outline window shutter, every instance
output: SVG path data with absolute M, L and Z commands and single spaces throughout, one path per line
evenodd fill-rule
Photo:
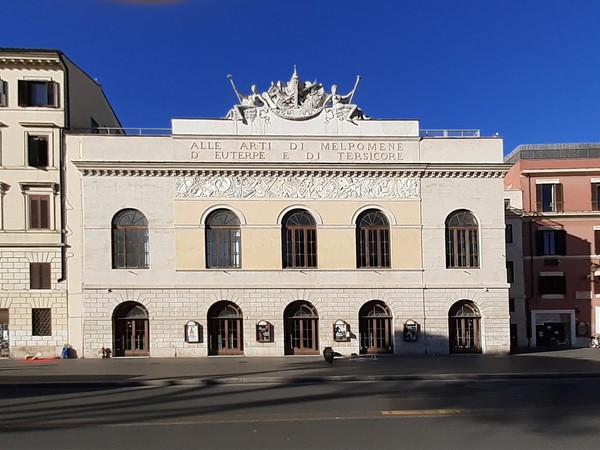
M 30 263 L 30 289 L 51 289 L 51 263 Z
M 557 290 L 559 294 L 566 294 L 566 278 L 563 276 L 559 277 L 558 276 L 557 285 Z
M 40 263 L 40 275 L 41 289 L 51 289 L 51 264 L 49 263 Z
M 555 233 L 556 243 L 555 241 L 556 249 L 556 254 L 559 255 L 566 255 L 566 231 L 564 230 L 557 230 Z
M 542 193 L 542 189 L 543 185 L 537 183 L 536 188 L 536 211 L 539 212 L 543 211 Z
M 591 186 L 591 210 L 594 211 L 598 211 L 598 190 L 599 184 L 597 183 L 592 183 Z
M 23 80 L 19 80 L 18 83 L 18 98 L 19 106 L 28 106 L 28 102 L 29 98 L 28 93 L 28 85 L 27 81 Z
M 48 96 L 48 106 L 56 107 L 58 106 L 57 102 L 58 98 L 58 84 L 55 82 L 48 82 L 47 90 Z
M 30 289 L 38 289 L 41 284 L 41 279 L 40 275 L 39 264 L 37 263 L 30 263 Z
M 559 183 L 554 185 L 555 200 L 554 204 L 555 208 L 554 207 L 555 212 L 563 212 L 564 210 L 563 193 L 563 185 Z
M 39 215 L 40 207 L 40 198 L 37 196 L 29 196 L 30 206 L 30 228 L 40 228 L 40 213 Z
M 49 222 L 50 222 L 49 217 L 50 210 L 49 205 L 49 196 L 40 197 L 40 228 L 45 229 L 50 229 Z
M 544 254 L 544 236 L 543 231 L 537 229 L 536 234 L 536 256 L 540 256 Z
M 5 81 L 0 80 L 0 106 L 7 106 L 7 82 Z

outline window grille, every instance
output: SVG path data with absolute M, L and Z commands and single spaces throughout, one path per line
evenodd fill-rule
M 33 308 L 32 311 L 32 336 L 51 336 L 52 332 L 51 309 L 49 308 Z

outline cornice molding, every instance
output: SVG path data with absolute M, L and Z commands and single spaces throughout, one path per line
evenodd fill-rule
M 58 57 L 32 57 L 0 56 L 0 65 L 15 66 L 35 66 L 48 67 L 61 66 L 61 63 Z
M 131 176 L 154 177 L 193 176 L 203 176 L 216 175 L 227 176 L 260 175 L 297 176 L 310 176 L 337 177 L 341 176 L 364 177 L 442 178 L 502 178 L 510 166 L 503 164 L 410 164 L 376 164 L 366 165 L 322 163 L 304 164 L 286 164 L 270 163 L 237 165 L 233 164 L 210 163 L 170 162 L 134 162 L 72 161 L 76 168 L 85 176 Z

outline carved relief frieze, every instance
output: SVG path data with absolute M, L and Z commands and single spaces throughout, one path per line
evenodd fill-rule
M 201 175 L 199 176 L 183 176 L 175 177 L 175 198 L 225 198 L 248 199 L 310 199 L 314 200 L 329 199 L 418 199 L 420 195 L 420 180 L 416 178 L 389 178 L 340 176 L 336 177 L 316 176 L 241 175 L 230 175 L 226 176 L 212 175 Z

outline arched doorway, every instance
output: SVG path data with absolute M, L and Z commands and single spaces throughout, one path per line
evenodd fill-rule
M 318 315 L 317 311 L 313 305 L 305 301 L 297 301 L 292 303 L 284 310 L 285 355 L 310 355 L 319 353 L 318 340 Z
M 449 315 L 449 327 L 450 353 L 481 353 L 481 349 L 480 326 L 481 316 L 478 309 L 474 303 L 470 301 L 464 300 L 456 303 L 450 308 Z
M 359 314 L 360 354 L 380 354 L 393 353 L 392 315 L 389 309 L 385 303 L 375 300 L 367 303 L 360 309 Z
M 242 331 L 243 319 L 242 313 L 239 307 L 233 303 L 228 301 L 220 301 L 211 306 L 208 312 L 207 322 L 208 324 L 208 349 L 209 355 L 239 355 L 243 354 L 243 335 Z
M 147 310 L 144 306 L 136 302 L 125 302 L 116 308 L 113 315 L 114 343 L 114 356 L 149 356 L 149 323 Z

